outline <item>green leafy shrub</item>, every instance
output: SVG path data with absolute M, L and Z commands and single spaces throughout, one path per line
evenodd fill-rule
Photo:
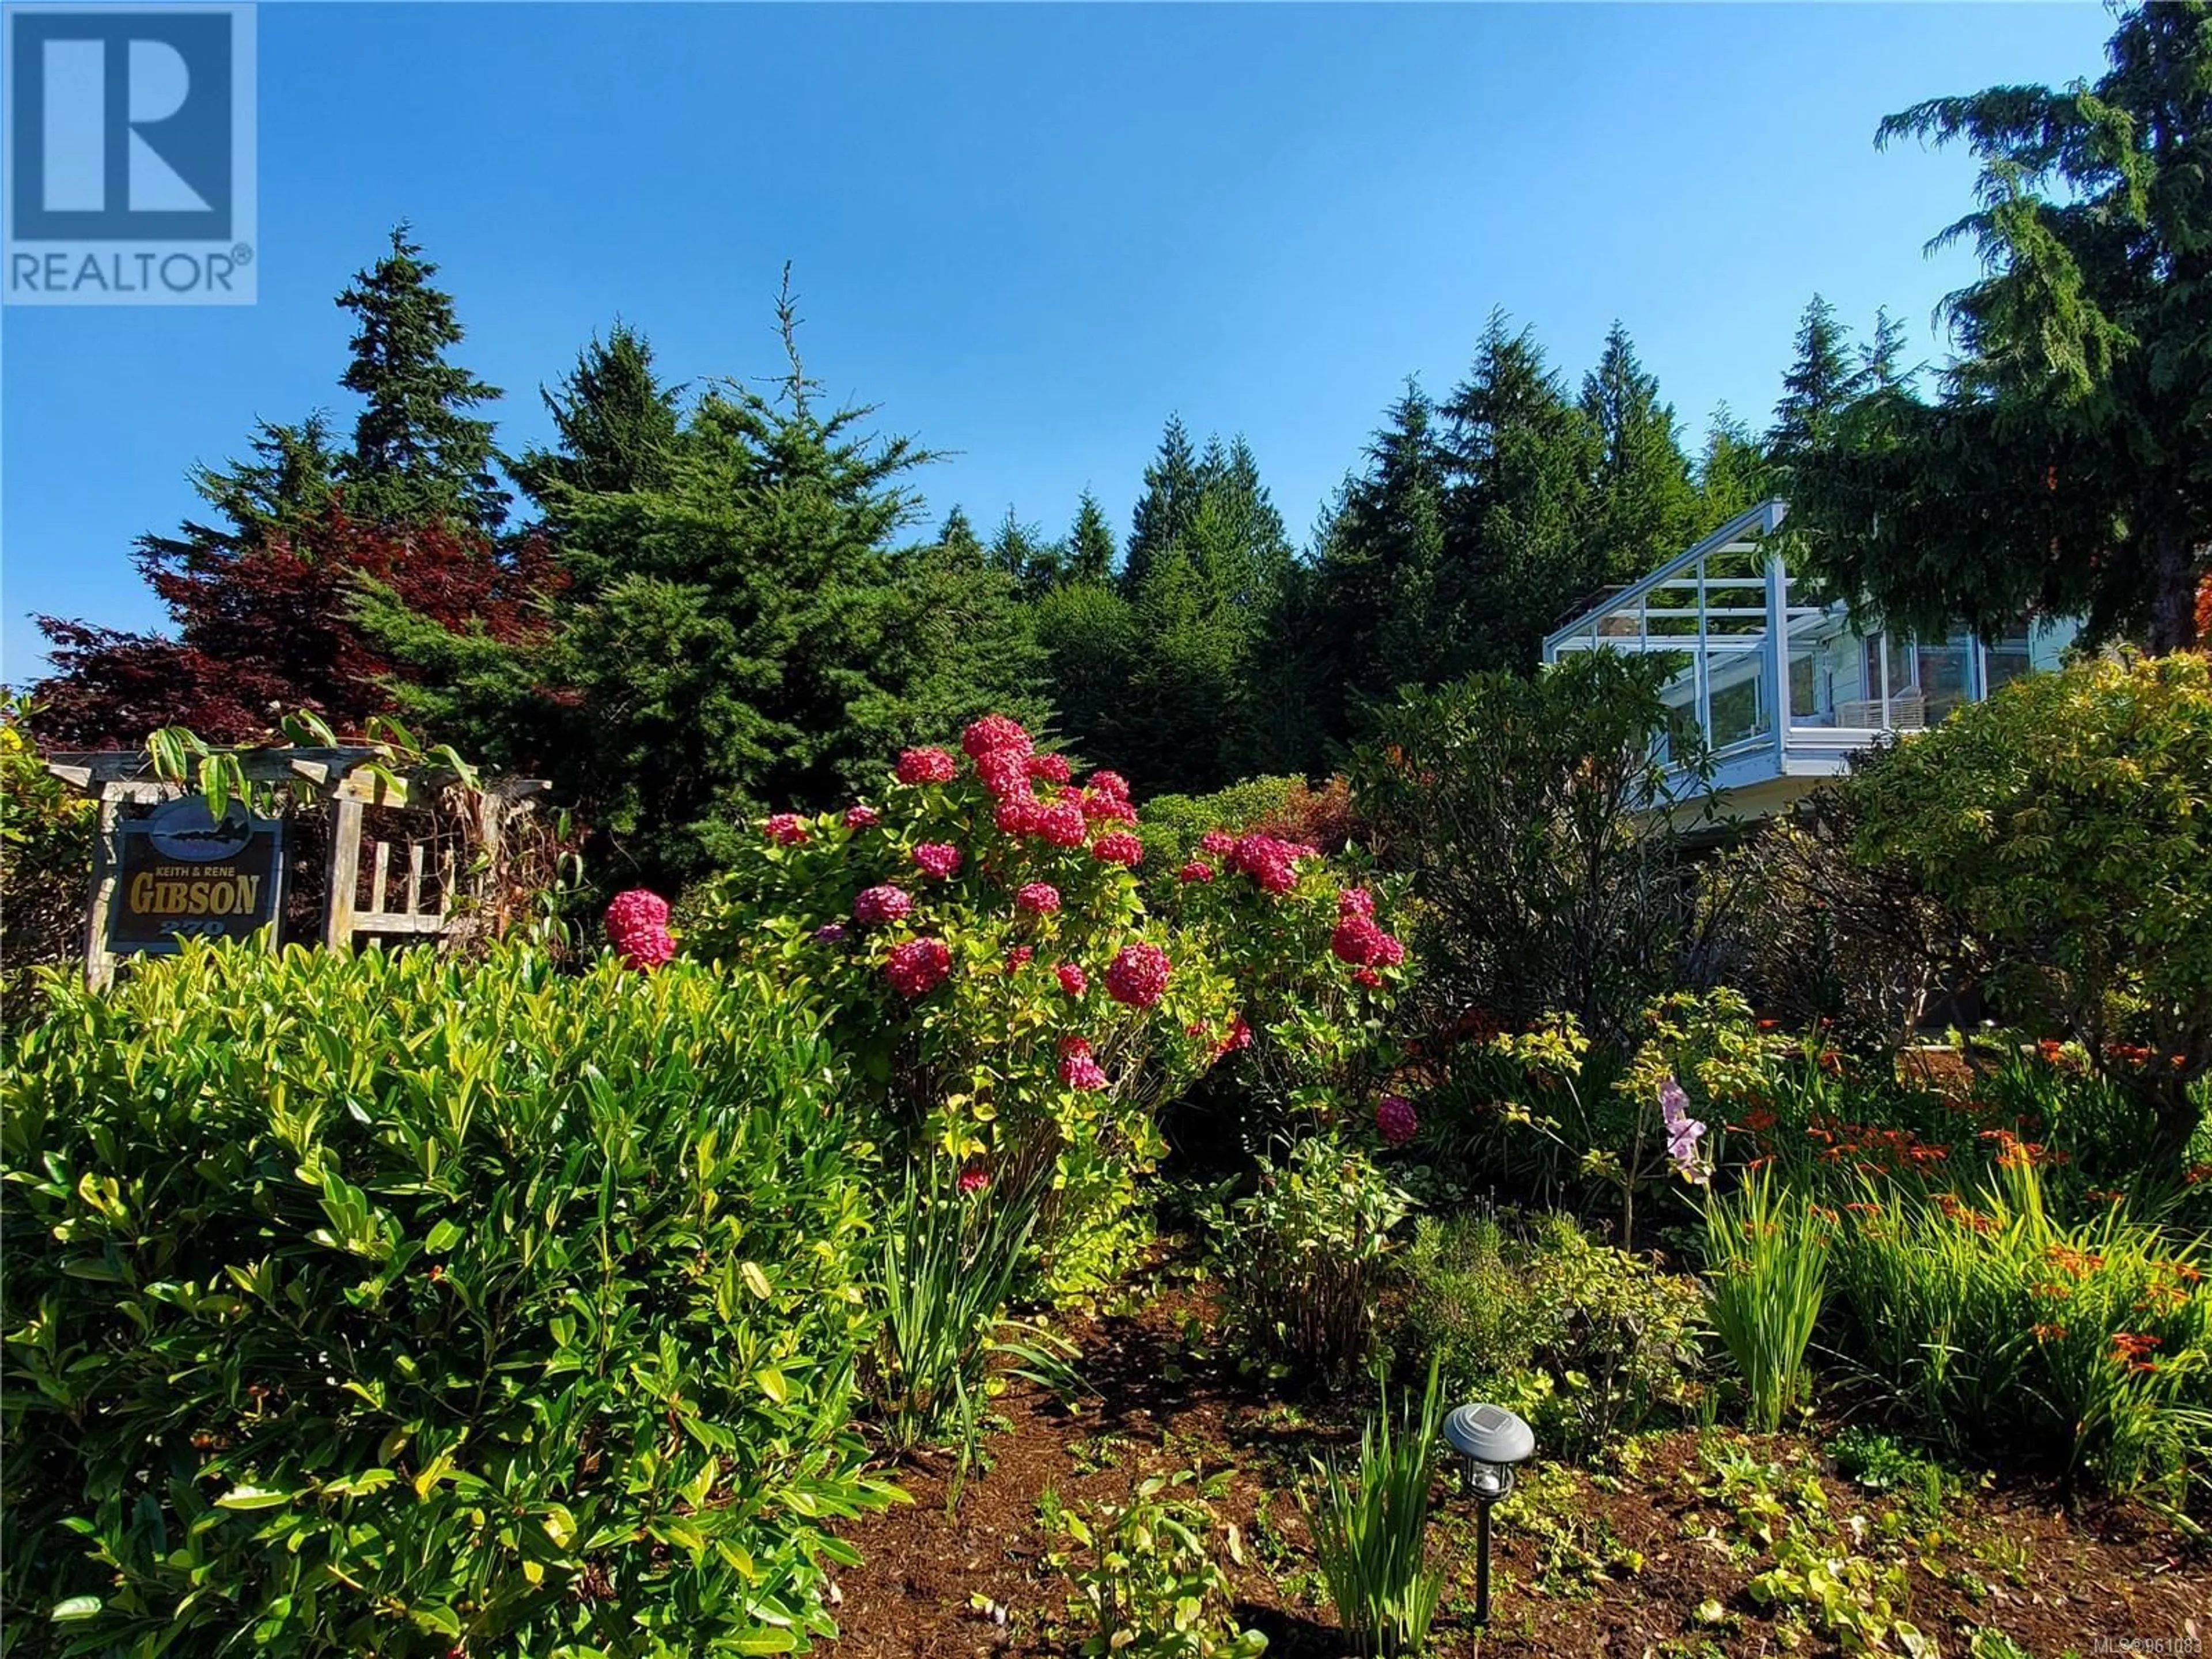
M 1052 1291 L 1075 1294 L 1109 1279 L 1140 1238 L 1130 1222 L 1141 1179 L 1162 1151 L 1156 1112 L 1213 1067 L 1242 1066 L 1262 1042 L 1301 1053 L 1315 1099 L 1330 1103 L 1363 1075 L 1403 965 L 1345 962 L 1329 948 L 1340 902 L 1339 884 L 1310 848 L 1264 848 L 1267 885 L 1217 851 L 1166 899 L 1147 897 L 1137 874 L 1157 859 L 1121 780 L 1105 773 L 1073 785 L 1060 758 L 1035 753 L 1021 728 L 993 716 L 965 734 L 966 763 L 941 750 L 908 750 L 878 802 L 837 814 L 770 817 L 728 871 L 691 904 L 686 951 L 760 971 L 824 1001 L 858 1085 L 903 1140 L 933 1157 L 1020 1184 L 1037 1168 L 1049 1171 L 1050 1194 L 1037 1231 Z
M 1145 809 L 1148 881 L 1165 892 L 1176 871 L 1199 852 L 1201 836 L 1218 830 L 1235 835 L 1278 822 L 1286 815 L 1295 791 L 1304 789 L 1304 780 L 1294 776 L 1261 776 L 1246 779 L 1206 795 L 1161 794 L 1151 798 Z
M 791 1650 L 835 1631 L 819 1598 L 824 1563 L 854 1559 L 826 1525 L 896 1495 L 861 1474 L 863 1447 L 847 1425 L 856 1350 L 865 1338 L 866 1132 L 840 1109 L 838 1073 L 813 1011 L 785 986 L 676 964 L 659 973 L 563 975 L 528 950 L 501 945 L 472 965 L 422 952 L 343 955 L 194 945 L 100 996 L 52 975 L 46 1018 L 15 1040 L 4 1064 L 6 1577 L 10 1634 L 55 1630 L 58 1651 L 650 1656 Z
M 1748 1419 L 1753 1429 L 1773 1433 L 1790 1410 L 1808 1401 L 1810 1376 L 1805 1357 L 1826 1297 L 1833 1216 L 1790 1189 L 1765 1167 L 1753 1170 L 1734 1194 L 1714 1199 L 1706 1207 L 1705 1244 L 1712 1322 L 1722 1342 L 1735 1361 L 1748 1396 Z
M 1925 733 L 1852 781 L 1862 856 L 1902 864 L 1932 896 L 1960 915 L 1993 956 L 1994 985 L 2019 1018 L 2039 1017 L 2053 1032 L 2081 1039 L 2095 1064 L 2112 1066 L 2115 1048 L 2151 1051 L 2134 1079 L 2157 1104 L 2175 1152 L 2197 1125 L 2188 1086 L 2212 1070 L 2212 660 L 2186 653 L 2148 659 L 2084 661 L 2057 673 L 2025 676 Z
M 48 772 L 26 728 L 30 705 L 14 693 L 0 693 L 0 972 L 71 959 L 82 952 L 97 816 L 95 803 L 75 793 Z
M 1350 1471 L 1334 1455 L 1319 1466 L 1319 1492 L 1310 1500 L 1303 1498 L 1318 1562 L 1340 1625 L 1363 1653 L 1385 1656 L 1418 1654 L 1425 1640 L 1444 1578 L 1426 1559 L 1426 1528 L 1444 1407 L 1438 1365 L 1432 1361 L 1418 1401 L 1401 1401 L 1394 1413 L 1386 1383 L 1376 1413 L 1364 1425 L 1358 1462 Z
M 1046 1520 L 1058 1539 L 1048 1563 L 1065 1575 L 1070 1586 L 1069 1616 L 1090 1628 L 1078 1651 L 1090 1659 L 1127 1655 L 1132 1659 L 1255 1659 L 1268 1645 L 1264 1633 L 1243 1627 L 1235 1616 L 1231 1582 L 1209 1550 L 1218 1521 L 1205 1498 L 1218 1495 L 1221 1477 L 1186 1493 L 1197 1481 L 1193 1471 L 1141 1480 L 1129 1504 L 1103 1505 L 1089 1513 L 1062 1509 L 1049 1493 Z M 1224 1530 L 1224 1545 L 1233 1561 L 1243 1565 L 1242 1544 L 1233 1526 Z
M 1394 1344 L 1400 1354 L 1419 1362 L 1434 1358 L 1456 1396 L 1474 1395 L 1507 1404 L 1528 1417 L 1548 1455 L 1583 1455 L 1694 1398 L 1702 1367 L 1703 1297 L 1694 1279 L 1659 1272 L 1649 1261 L 1595 1243 L 1568 1216 L 1553 1212 L 1525 1229 L 1484 1214 L 1419 1218 L 1403 1258 L 1404 1297 Z
M 1479 1002 L 1506 1029 L 1524 1029 L 1550 1009 L 1571 1013 L 1598 1040 L 1611 1040 L 1650 997 L 1674 982 L 1697 910 L 1694 884 L 1680 853 L 1678 813 L 1688 816 L 1698 767 L 1675 775 L 1653 744 L 1671 722 L 1660 688 L 1674 669 L 1662 659 L 1582 652 L 1534 677 L 1489 672 L 1437 690 L 1410 691 L 1379 717 L 1374 740 L 1356 750 L 1350 769 L 1353 793 L 1385 867 L 1408 873 L 1419 908 L 1414 942 L 1431 971 L 1421 988 L 1428 1014 L 1441 1024 Z
M 2087 1220 L 2067 1225 L 2051 1216 L 2033 1154 L 2015 1143 L 1978 1193 L 1922 1194 L 1872 1183 L 1846 1212 L 1835 1260 L 1835 1286 L 1848 1322 L 1847 1352 L 1924 1426 L 1955 1445 L 2063 1448 L 2069 1475 L 2087 1471 L 2116 1487 L 2177 1473 L 2212 1453 L 2212 1294 L 2203 1248 L 2135 1218 L 2117 1194 Z
M 1391 1231 L 1407 1214 L 1410 1202 L 1359 1149 L 1315 1135 L 1294 1145 L 1280 1164 L 1262 1161 L 1255 1192 L 1209 1212 L 1214 1265 L 1221 1280 L 1223 1323 L 1232 1344 L 1247 1358 L 1286 1376 L 1299 1372 L 1325 1383 L 1340 1382 L 1364 1365 L 1373 1349 L 1378 1304 L 1387 1277 Z

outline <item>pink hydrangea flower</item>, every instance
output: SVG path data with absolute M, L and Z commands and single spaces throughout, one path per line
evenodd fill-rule
M 1356 916 L 1372 919 L 1375 913 L 1375 904 L 1371 892 L 1363 887 L 1350 887 L 1341 890 L 1339 895 L 1339 915 L 1340 919 Z
M 1036 832 L 1051 845 L 1064 848 L 1075 848 L 1082 845 L 1086 836 L 1086 823 L 1080 804 L 1064 801 L 1039 810 L 1036 817 Z
M 964 1197 L 981 1193 L 988 1188 L 991 1178 L 988 1173 L 979 1168 L 970 1167 L 963 1170 L 958 1177 L 957 1184 L 958 1193 Z
M 1032 746 L 1032 738 L 1024 727 L 1006 715 L 994 713 L 979 719 L 966 727 L 962 738 L 963 750 L 972 758 L 978 760 L 989 754 L 1010 750 L 1026 757 Z
M 831 921 L 816 929 L 812 936 L 816 942 L 823 945 L 836 945 L 842 942 L 848 938 L 848 929 L 841 923 Z
M 1312 849 L 1255 831 L 1236 839 L 1224 856 L 1225 864 L 1250 876 L 1263 890 L 1279 895 L 1293 890 L 1297 884 L 1296 863 L 1302 858 L 1315 856 Z
M 1100 795 L 1124 801 L 1129 799 L 1129 785 L 1121 775 L 1110 770 L 1100 770 L 1092 774 L 1089 781 L 1089 787 Z
M 1406 950 L 1401 941 L 1395 936 L 1386 933 L 1382 935 L 1377 945 L 1376 961 L 1385 966 L 1396 966 L 1402 963 Z
M 1031 796 L 1031 784 L 1024 756 L 1012 749 L 988 751 L 975 760 L 977 776 L 994 797 L 1002 800 Z
M 1062 991 L 1072 997 L 1080 998 L 1087 994 L 1088 985 L 1087 975 L 1080 966 L 1073 963 L 1060 963 L 1055 968 L 1055 975 Z
M 1375 1109 L 1375 1121 L 1378 1133 L 1386 1144 L 1394 1146 L 1402 1146 L 1412 1139 L 1419 1130 L 1419 1119 L 1410 1102 L 1402 1096 L 1389 1093 L 1379 1099 Z
M 1054 753 L 1032 753 L 1026 757 L 1026 768 L 1030 776 L 1056 784 L 1066 784 L 1072 775 L 1069 763 L 1065 756 Z
M 1226 1034 L 1216 1048 L 1216 1056 L 1219 1057 L 1249 1048 L 1254 1041 L 1254 1034 L 1251 1028 L 1240 1013 L 1231 1018 Z
M 1061 905 L 1061 897 L 1057 889 L 1045 882 L 1031 882 L 1023 885 L 1016 893 L 1016 905 L 1018 909 L 1036 915 L 1049 915 L 1058 911 Z
M 779 845 L 793 845 L 805 842 L 809 839 L 807 829 L 801 818 L 796 813 L 784 812 L 769 816 L 763 823 L 763 832 L 769 840 Z
M 1136 808 L 1125 798 L 1102 794 L 1094 791 L 1083 794 L 1080 804 L 1087 819 L 1096 823 L 1117 823 L 1133 824 L 1139 821 Z
M 913 907 L 912 897 L 902 889 L 893 884 L 883 884 L 865 890 L 855 898 L 853 911 L 855 921 L 864 925 L 875 926 L 897 921 L 909 914 Z
M 1109 994 L 1116 1000 L 1138 1009 L 1155 1006 L 1166 988 L 1172 968 L 1167 952 L 1157 946 L 1139 941 L 1122 947 L 1108 968 L 1106 980 Z
M 1102 862 L 1114 863 L 1133 867 L 1141 861 L 1144 853 L 1143 843 L 1138 836 L 1127 831 L 1115 831 L 1099 837 L 1091 848 L 1093 856 Z
M 1351 976 L 1354 981 L 1368 988 L 1379 988 L 1383 982 L 1380 973 L 1372 967 L 1363 966 L 1354 969 Z
M 1363 915 L 1353 913 L 1344 915 L 1334 929 L 1331 938 L 1331 951 L 1341 961 L 1355 966 L 1370 964 L 1376 959 L 1382 933 L 1372 920 Z
M 896 775 L 900 782 L 911 785 L 943 783 L 951 781 L 957 772 L 957 763 L 951 755 L 941 748 L 921 747 L 902 750 L 897 762 Z
M 1036 833 L 1042 808 L 1032 797 L 1015 796 L 1000 801 L 994 810 L 994 821 L 1000 832 L 1017 837 Z
M 648 890 L 636 889 L 620 894 L 609 904 L 605 918 L 608 939 L 628 967 L 647 972 L 668 962 L 674 954 L 674 941 L 666 926 L 670 913 L 666 902 Z
M 958 848 L 948 843 L 923 843 L 915 847 L 913 855 L 915 863 L 926 874 L 939 879 L 947 879 L 956 875 L 961 866 L 962 854 Z
M 1025 945 L 1014 947 L 1008 952 L 1007 970 L 1012 975 L 1029 964 L 1035 956 L 1034 947 Z
M 1064 1085 L 1079 1091 L 1090 1091 L 1103 1090 L 1108 1086 L 1109 1079 L 1093 1058 L 1089 1042 L 1082 1039 L 1071 1037 L 1063 1041 L 1060 1046 L 1059 1076 Z
M 843 816 L 843 822 L 848 828 L 857 830 L 872 826 L 879 823 L 879 815 L 876 809 L 863 804 L 848 807 Z
M 883 970 L 895 989 L 909 999 L 921 997 L 937 988 L 949 976 L 951 963 L 950 951 L 943 942 L 933 939 L 917 939 L 896 945 L 887 954 Z
M 1201 860 L 1194 860 L 1181 866 L 1177 873 L 1179 881 L 1185 884 L 1198 883 L 1209 883 L 1214 878 L 1216 872 L 1213 866 Z
M 1216 830 L 1202 835 L 1200 843 L 1200 850 L 1215 858 L 1224 857 L 1234 851 L 1237 844 L 1236 838 L 1226 831 Z

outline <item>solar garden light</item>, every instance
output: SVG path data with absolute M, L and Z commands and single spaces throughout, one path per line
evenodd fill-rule
M 1512 1491 L 1517 1466 L 1533 1455 L 1535 1445 L 1533 1430 L 1517 1414 L 1491 1404 L 1467 1404 L 1455 1407 L 1447 1415 L 1442 1428 L 1442 1437 L 1461 1460 L 1464 1487 L 1477 1504 L 1477 1576 L 1475 1625 L 1486 1626 L 1490 1617 L 1490 1548 L 1492 1507 Z

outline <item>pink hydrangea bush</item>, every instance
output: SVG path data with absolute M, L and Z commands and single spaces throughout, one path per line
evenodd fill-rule
M 1211 1073 L 1232 1067 L 1260 1085 L 1284 1053 L 1330 1055 L 1373 1048 L 1398 969 L 1361 933 L 1357 964 L 1331 951 L 1338 885 L 1314 850 L 1264 836 L 1207 838 L 1206 873 L 1150 900 L 1135 872 L 1144 853 L 1140 810 L 1126 780 L 1108 770 L 1083 776 L 1010 718 L 990 714 L 968 726 L 956 745 L 907 748 L 867 803 L 808 818 L 787 814 L 702 895 L 687 950 L 775 975 L 826 1000 L 853 1075 L 891 1127 L 963 1169 L 1013 1168 L 1049 1148 L 1055 1188 L 1047 1266 L 1055 1288 L 1074 1290 L 1111 1273 L 1139 1178 L 1162 1151 L 1154 1114 Z M 1364 892 L 1346 912 L 1382 931 Z

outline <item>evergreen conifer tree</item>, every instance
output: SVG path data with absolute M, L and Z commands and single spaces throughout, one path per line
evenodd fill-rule
M 509 498 L 493 474 L 494 423 L 466 412 L 501 395 L 446 356 L 465 337 L 450 295 L 431 284 L 438 266 L 422 258 L 404 222 L 392 231 L 389 253 L 357 276 L 336 301 L 356 318 L 349 365 L 341 382 L 363 399 L 350 449 L 337 465 L 349 515 L 366 521 L 410 524 L 444 520 L 459 526 L 493 530 L 503 520 Z

